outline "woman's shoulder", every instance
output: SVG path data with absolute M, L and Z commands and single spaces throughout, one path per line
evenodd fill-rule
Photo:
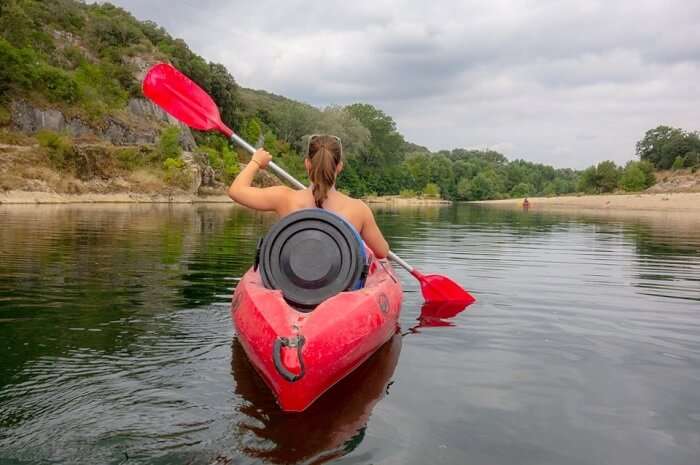
M 363 200 L 355 198 L 341 192 L 337 191 L 336 193 L 343 204 L 344 204 L 352 208 L 353 210 L 364 211 L 368 210 L 369 208 Z

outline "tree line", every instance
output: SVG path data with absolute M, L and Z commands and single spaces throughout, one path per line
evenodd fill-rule
M 0 126 L 7 124 L 11 99 L 22 98 L 57 107 L 68 113 L 98 123 L 110 115 L 125 109 L 129 98 L 142 96 L 136 76 L 143 59 L 169 61 L 203 87 L 214 99 L 221 110 L 223 121 L 253 144 L 264 145 L 281 165 L 297 178 L 306 180 L 303 159 L 309 134 L 330 133 L 342 138 L 346 167 L 338 182 L 338 187 L 354 196 L 399 194 L 404 196 L 423 195 L 459 200 L 479 200 L 544 195 L 559 195 L 577 192 L 602 193 L 620 189 L 630 191 L 641 190 L 654 183 L 654 169 L 698 167 L 700 148 L 699 134 L 665 126 L 650 130 L 637 145 L 639 160 L 620 167 L 608 160 L 580 172 L 521 160 L 508 160 L 503 154 L 490 150 L 457 149 L 434 152 L 405 140 L 391 116 L 367 103 L 318 108 L 266 92 L 241 88 L 223 65 L 207 61 L 191 51 L 184 41 L 172 37 L 162 28 L 150 21 L 138 21 L 127 11 L 107 3 L 88 4 L 71 0 L 8 0 L 0 4 Z M 204 153 L 222 182 L 229 182 L 238 171 L 238 162 L 247 160 L 247 154 L 232 150 L 224 138 L 209 134 L 195 134 L 200 151 Z M 167 168 L 172 171 L 181 166 L 174 155 Z M 173 139 L 173 133 L 165 132 L 163 137 Z
M 630 161 L 624 167 L 620 167 L 611 161 L 604 161 L 585 169 L 580 175 L 578 186 L 579 191 L 592 194 L 613 192 L 617 190 L 622 190 L 631 192 L 644 190 L 655 183 L 655 172 L 661 170 L 676 170 L 688 169 L 694 173 L 700 168 L 700 136 L 697 131 L 690 131 L 663 125 L 647 131 L 644 136 L 636 145 L 636 154 L 639 160 Z

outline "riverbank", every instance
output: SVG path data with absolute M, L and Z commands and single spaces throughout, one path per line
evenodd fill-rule
M 398 207 L 425 206 L 429 206 L 450 205 L 452 202 L 448 200 L 429 198 L 420 198 L 416 197 L 410 198 L 406 198 L 399 196 L 369 196 L 362 199 L 370 205 Z
M 109 193 L 91 193 L 73 194 L 38 191 L 9 190 L 4 192 L 0 191 L 0 204 L 81 204 L 120 203 L 176 203 L 180 204 L 197 203 L 231 203 L 231 199 L 226 194 L 199 195 L 186 193 L 182 191 L 162 194 L 158 193 L 137 193 L 131 192 Z M 369 197 L 362 199 L 371 206 L 405 207 L 424 206 L 434 206 L 449 205 L 453 202 L 447 200 L 423 198 L 403 198 L 399 196 L 382 196 L 380 197 Z
M 559 197 L 539 197 L 529 198 L 530 210 L 556 210 L 635 211 L 683 212 L 700 216 L 700 193 L 650 193 L 606 195 L 567 196 Z M 510 199 L 469 202 L 475 204 L 482 204 L 495 207 L 514 208 L 522 208 L 523 198 Z
M 0 193 L 0 205 L 25 204 L 88 204 L 111 203 L 175 203 L 180 204 L 203 203 L 233 203 L 227 195 L 209 195 L 205 196 L 182 193 L 174 194 L 115 193 L 102 194 L 98 193 L 74 194 L 65 194 L 36 191 L 7 191 Z

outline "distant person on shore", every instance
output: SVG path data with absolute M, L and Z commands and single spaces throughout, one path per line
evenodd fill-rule
M 530 205 L 528 198 L 524 198 L 522 205 L 522 208 L 526 210 L 529 209 Z
M 252 187 L 252 180 L 259 169 L 265 169 L 273 157 L 263 149 L 258 149 L 253 155 L 250 161 L 234 180 L 227 192 L 232 200 L 252 209 L 262 211 L 275 211 L 280 218 L 300 209 L 313 208 L 322 208 L 337 214 L 342 217 L 355 227 L 368 247 L 372 250 L 377 258 L 385 258 L 389 251 L 389 247 L 377 225 L 371 209 L 361 200 L 352 198 L 336 190 L 335 185 L 336 180 L 343 168 L 341 140 L 337 136 L 325 135 L 314 135 L 309 138 L 308 148 L 304 162 L 311 184 L 304 190 L 295 190 L 286 186 L 276 186 L 264 188 Z

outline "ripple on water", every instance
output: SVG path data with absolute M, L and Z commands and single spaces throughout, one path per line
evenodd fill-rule
M 700 453 L 700 311 L 700 229 L 667 221 L 606 219 L 504 212 L 461 205 L 449 208 L 378 213 L 378 220 L 397 253 L 421 269 L 446 274 L 467 285 L 479 302 L 448 320 L 419 320 L 421 291 L 405 271 L 398 271 L 405 288 L 401 325 L 404 336 L 388 346 L 361 371 L 302 416 L 283 415 L 235 341 L 229 314 L 230 294 L 254 258 L 255 243 L 273 218 L 226 207 L 153 207 L 149 206 L 0 208 L 0 391 L 0 463 L 319 463 L 337 459 L 349 463 L 544 463 L 695 464 Z

